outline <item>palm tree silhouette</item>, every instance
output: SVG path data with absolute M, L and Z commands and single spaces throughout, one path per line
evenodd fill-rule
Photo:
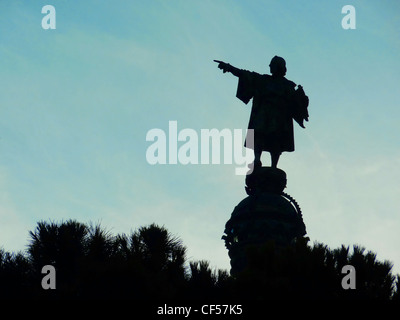
M 40 278 L 43 266 L 47 265 L 51 265 L 56 269 L 58 290 L 52 291 L 39 291 L 44 294 L 61 297 L 78 297 L 80 274 L 80 265 L 85 256 L 85 247 L 88 234 L 88 229 L 86 225 L 73 220 L 69 220 L 58 225 L 53 222 L 47 223 L 43 221 L 39 222 L 35 230 L 30 232 L 31 241 L 28 247 L 28 252 L 33 268 L 35 274 Z
M 292 245 L 282 248 L 271 242 L 247 250 L 247 268 L 241 273 L 232 277 L 224 270 L 212 269 L 208 261 L 187 261 L 186 248 L 179 238 L 169 233 L 167 229 L 154 224 L 139 228 L 129 234 L 120 234 L 114 235 L 99 225 L 85 224 L 72 220 L 59 223 L 40 221 L 30 235 L 31 239 L 28 245 L 27 253 L 10 253 L 0 249 L 0 298 L 71 299 L 106 299 L 121 298 L 126 299 L 160 301 L 183 299 L 195 300 L 204 299 L 233 299 L 256 300 L 279 299 L 377 299 L 400 301 L 399 276 L 395 277 L 391 272 L 392 266 L 388 261 L 378 261 L 375 253 L 358 246 L 349 247 L 343 246 L 332 250 L 322 243 L 315 243 L 311 246 L 308 238 L 299 239 Z M 43 276 L 41 272 L 42 266 L 50 264 L 56 268 L 57 290 L 43 290 L 40 285 Z M 342 269 L 346 265 L 353 265 L 356 271 L 356 290 L 344 290 L 341 285 Z
M 32 295 L 32 289 L 30 285 L 32 281 L 32 273 L 31 266 L 28 259 L 20 252 L 15 254 L 6 251 L 0 248 L 0 299 L 2 300 L 8 298 L 30 298 Z
M 186 248 L 182 243 L 180 239 L 170 234 L 166 229 L 155 224 L 149 226 L 140 228 L 129 236 L 125 235 L 119 235 L 116 241 L 121 258 L 130 266 L 135 268 L 135 276 L 140 275 L 133 282 L 132 287 L 137 293 L 136 298 L 144 298 L 152 296 L 153 298 L 172 297 L 178 295 L 179 289 L 183 287 L 185 282 L 185 269 L 184 264 L 186 260 Z

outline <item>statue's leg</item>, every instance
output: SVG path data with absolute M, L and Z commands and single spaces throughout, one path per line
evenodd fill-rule
M 254 166 L 257 167 L 257 166 L 261 167 L 262 164 L 260 158 L 261 158 L 262 150 L 261 148 L 255 147 L 254 150 Z
M 281 152 L 270 152 L 271 154 L 271 167 L 276 168 L 277 168 L 278 161 L 281 154 Z

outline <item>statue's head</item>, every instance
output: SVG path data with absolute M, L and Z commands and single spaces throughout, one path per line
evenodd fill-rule
M 271 61 L 269 65 L 271 74 L 277 76 L 285 76 L 287 70 L 286 68 L 286 64 L 285 60 L 281 57 L 277 56 L 274 56 Z

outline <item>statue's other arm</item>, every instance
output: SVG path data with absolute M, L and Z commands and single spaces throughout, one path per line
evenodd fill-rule
M 214 60 L 214 62 L 218 63 L 218 68 L 222 70 L 223 70 L 224 73 L 229 72 L 238 77 L 241 75 L 243 70 L 237 68 L 233 66 L 228 63 L 222 62 L 224 61 Z

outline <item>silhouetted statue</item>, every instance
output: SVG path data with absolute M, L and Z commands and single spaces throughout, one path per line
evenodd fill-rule
M 293 118 L 304 129 L 303 120 L 308 121 L 308 98 L 300 85 L 295 90 L 296 84 L 284 77 L 286 73 L 286 64 L 283 58 L 275 56 L 269 64 L 271 75 L 257 73 L 239 69 L 227 63 L 217 60 L 213 60 L 218 63 L 218 68 L 222 69 L 224 73 L 229 72 L 238 77 L 239 81 L 236 96 L 246 104 L 253 98 L 252 108 L 248 128 L 254 130 L 254 147 L 246 141 L 245 146 L 254 150 L 254 167 L 261 167 L 261 163 L 260 158 L 263 150 L 271 153 L 271 166 L 276 168 L 280 156 L 283 151 L 294 151 Z

